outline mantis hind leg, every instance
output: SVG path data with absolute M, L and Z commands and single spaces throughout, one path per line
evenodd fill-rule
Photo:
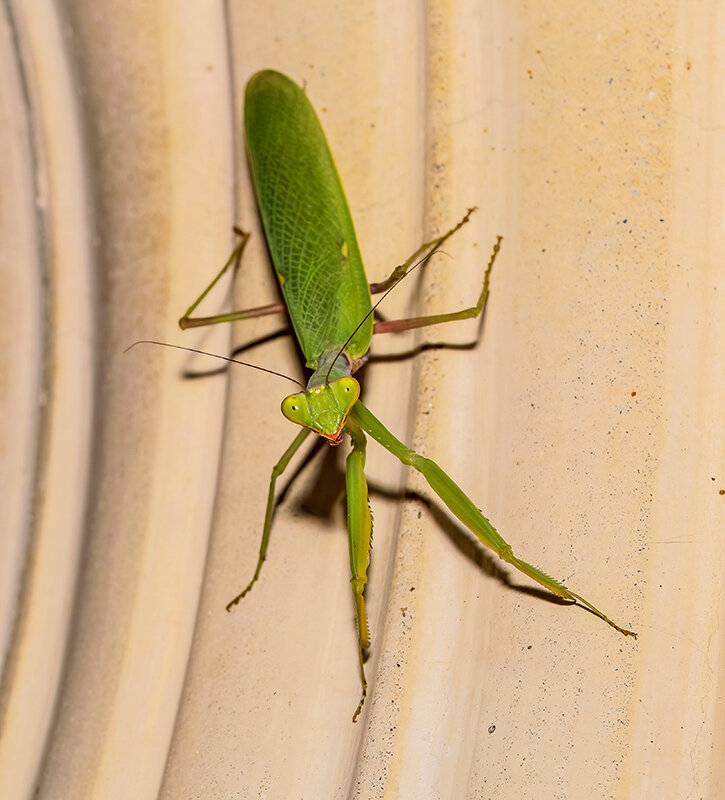
M 402 264 L 396 267 L 390 275 L 382 281 L 370 284 L 371 294 L 378 294 L 388 290 L 401 280 L 412 269 L 421 261 L 426 259 L 434 253 L 447 240 L 469 221 L 470 217 L 478 208 L 472 206 L 457 224 L 441 236 L 424 243 Z
M 363 594 L 367 580 L 367 571 L 370 559 L 370 549 L 372 534 L 372 519 L 368 501 L 368 492 L 365 474 L 366 437 L 362 429 L 354 422 L 348 419 L 344 430 L 351 436 L 352 448 L 346 462 L 346 482 L 348 513 L 348 526 L 351 573 L 351 583 L 355 605 L 358 631 L 358 652 L 362 688 L 360 700 L 352 719 L 354 723 L 361 712 L 367 691 L 367 685 L 364 668 L 364 651 L 370 647 L 369 627 L 366 607 Z
M 200 295 L 190 306 L 179 320 L 179 325 L 182 330 L 194 327 L 200 327 L 220 323 L 238 321 L 244 319 L 278 313 L 284 313 L 287 309 L 281 302 L 244 310 L 240 310 L 204 317 L 191 317 L 194 311 L 222 277 L 232 266 L 236 269 L 241 261 L 242 254 L 251 235 L 235 227 L 235 232 L 240 238 L 239 244 L 235 247 L 226 263 Z
M 272 470 L 270 482 L 262 537 L 256 569 L 251 580 L 243 590 L 226 605 L 226 610 L 230 611 L 252 588 L 254 584 L 258 579 L 266 556 L 275 502 L 275 488 L 277 479 L 284 471 L 292 458 L 307 437 L 311 433 L 310 429 L 302 428 L 292 443 L 287 449 Z
M 489 293 L 490 275 L 501 245 L 502 237 L 498 236 L 485 272 L 482 289 L 475 305 L 460 311 L 389 321 L 375 321 L 373 330 L 374 334 L 400 332 L 407 330 L 453 321 L 479 317 L 485 308 Z

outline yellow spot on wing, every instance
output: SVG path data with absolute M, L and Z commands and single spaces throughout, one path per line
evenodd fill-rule
M 348 259 L 348 247 L 347 243 L 344 239 L 341 244 L 341 246 L 340 250 L 343 258 L 346 260 Z
M 283 286 L 285 282 L 285 277 L 281 272 L 277 271 L 277 276 L 281 287 L 282 286 Z

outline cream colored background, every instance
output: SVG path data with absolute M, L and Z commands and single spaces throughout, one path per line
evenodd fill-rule
M 81 798 L 718 798 L 725 778 L 724 522 L 725 168 L 725 9 L 723 3 L 433 2 L 170 2 L 7 0 L 0 16 L 0 340 L 0 478 L 4 529 L 0 540 L 1 798 Z M 461 306 L 474 297 L 496 233 L 505 236 L 480 345 L 425 350 L 414 357 L 380 359 L 365 372 L 366 402 L 393 430 L 450 469 L 522 556 L 564 580 L 641 637 L 626 640 L 582 610 L 551 602 L 510 569 L 498 571 L 436 502 L 402 494 L 426 489 L 373 444 L 368 457 L 376 535 L 369 598 L 373 628 L 369 698 L 358 725 L 349 723 L 359 692 L 339 474 L 342 453 L 321 453 L 300 472 L 280 505 L 262 581 L 231 616 L 223 608 L 254 569 L 269 470 L 294 433 L 276 409 L 288 387 L 275 378 L 149 347 L 122 354 L 133 340 L 150 337 L 224 352 L 281 328 L 279 318 L 183 335 L 174 322 L 229 253 L 235 221 L 259 234 L 241 141 L 241 97 L 249 75 L 272 66 L 305 83 L 335 152 L 371 278 L 379 278 L 429 236 L 478 204 L 479 214 L 422 276 L 385 302 L 388 316 Z M 236 305 L 255 305 L 276 298 L 258 234 L 234 289 Z M 296 373 L 296 354 L 286 338 L 248 352 L 248 359 Z M 424 341 L 460 345 L 476 337 L 475 323 L 426 331 Z M 415 353 L 417 339 L 388 337 L 374 344 L 377 354 Z M 183 379 L 185 368 L 218 372 L 207 379 Z M 223 289 L 206 306 L 212 312 L 224 305 Z

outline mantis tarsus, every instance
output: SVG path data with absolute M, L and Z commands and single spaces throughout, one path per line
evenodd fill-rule
M 352 447 L 346 463 L 346 478 L 351 577 L 358 627 L 358 648 L 362 693 L 352 721 L 359 717 L 367 691 L 363 656 L 370 642 L 364 594 L 367 577 L 372 527 L 365 473 L 366 433 L 402 462 L 418 470 L 455 516 L 485 545 L 514 567 L 558 596 L 578 602 L 624 635 L 637 635 L 615 623 L 589 602 L 535 567 L 515 557 L 511 548 L 458 485 L 433 461 L 406 447 L 361 403 L 359 382 L 351 375 L 366 361 L 373 333 L 392 332 L 479 316 L 487 300 L 490 272 L 501 242 L 497 240 L 476 305 L 462 311 L 374 324 L 371 294 L 391 289 L 421 258 L 426 258 L 466 222 L 472 210 L 450 231 L 424 245 L 382 283 L 368 285 L 347 201 L 327 141 L 315 111 L 302 89 L 288 77 L 269 69 L 255 74 L 247 84 L 245 98 L 245 127 L 248 157 L 264 229 L 285 305 L 277 304 L 205 317 L 190 316 L 223 273 L 240 257 L 249 236 L 242 234 L 241 242 L 217 277 L 187 311 L 178 324 L 183 328 L 239 320 L 286 310 L 309 369 L 313 371 L 305 389 L 282 400 L 282 413 L 302 428 L 272 470 L 258 562 L 250 584 L 226 606 L 228 610 L 248 593 L 258 578 L 266 555 L 274 507 L 276 481 L 312 430 L 335 446 L 348 434 Z

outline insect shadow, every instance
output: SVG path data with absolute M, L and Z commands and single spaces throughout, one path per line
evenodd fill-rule
M 339 513 L 344 516 L 346 508 L 344 459 L 345 453 L 340 448 L 331 447 L 319 438 L 307 452 L 299 464 L 280 489 L 275 502 L 275 509 L 286 501 L 290 490 L 302 473 L 314 470 L 314 477 L 308 481 L 303 494 L 294 500 L 293 512 L 310 515 L 324 522 L 327 529 L 338 531 L 332 517 Z M 513 580 L 509 571 L 477 541 L 465 528 L 450 517 L 436 499 L 414 490 L 404 489 L 395 490 L 370 480 L 368 486 L 374 512 L 375 498 L 382 498 L 398 503 L 404 500 L 418 504 L 420 508 L 419 517 L 425 512 L 432 517 L 440 533 L 446 536 L 462 556 L 476 565 L 483 574 L 496 580 L 508 589 L 558 605 L 571 605 L 570 601 L 558 597 L 543 589 L 522 584 Z M 377 563 L 373 558 L 369 570 L 369 578 L 374 581 Z M 432 346 L 429 350 L 450 347 L 446 344 Z M 463 348 L 466 344 L 455 347 Z
M 302 495 L 295 500 L 292 509 L 295 513 L 308 514 L 324 522 L 326 527 L 332 528 L 332 520 L 337 508 L 345 514 L 345 473 L 342 461 L 344 453 L 318 439 L 279 489 L 275 502 L 275 510 L 287 500 L 290 490 L 301 475 L 311 469 L 315 469 L 315 474 Z M 398 502 L 404 499 L 419 503 L 432 516 L 441 532 L 446 535 L 460 553 L 479 568 L 484 574 L 497 580 L 509 589 L 558 605 L 571 605 L 570 601 L 539 588 L 512 582 L 510 574 L 464 527 L 450 518 L 441 505 L 431 498 L 416 491 L 403 489 L 394 491 L 373 482 L 368 483 L 371 497 L 380 497 Z M 424 343 L 398 352 L 371 356 L 368 363 L 394 363 L 411 359 L 423 352 L 442 350 L 468 351 L 474 349 L 479 342 L 480 333 L 469 342 L 457 343 L 442 342 Z M 233 358 L 290 334 L 290 326 L 285 326 L 236 346 L 230 354 Z M 196 356 L 191 356 L 182 373 L 186 379 L 198 379 L 222 373 L 229 369 L 228 363 L 212 369 L 199 369 L 190 367 Z M 366 365 L 359 372 L 360 382 L 364 385 Z M 370 578 L 375 576 L 375 561 L 370 564 Z

